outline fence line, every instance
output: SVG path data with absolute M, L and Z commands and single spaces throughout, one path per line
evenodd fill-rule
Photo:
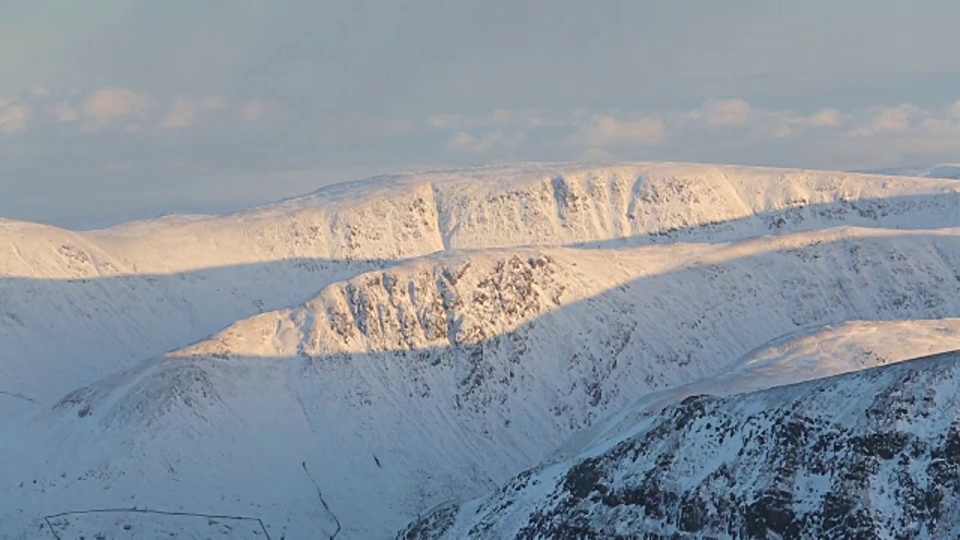
M 115 508 L 111 509 L 97 509 L 73 511 L 64 512 L 45 516 L 43 518 L 56 540 L 63 540 L 58 533 L 51 522 L 52 519 L 74 515 L 78 515 L 104 513 L 133 513 L 150 514 L 180 517 L 198 517 L 212 519 L 226 519 L 238 521 L 249 521 L 258 523 L 265 537 L 265 540 L 271 540 L 270 536 L 262 520 L 257 517 L 252 517 L 196 513 L 176 511 L 167 511 L 133 508 Z

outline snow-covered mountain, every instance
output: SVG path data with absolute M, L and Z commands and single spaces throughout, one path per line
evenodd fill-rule
M 648 535 L 658 537 L 837 538 L 956 538 L 960 533 L 960 422 L 957 417 L 960 395 L 960 353 L 954 352 L 796 385 L 725 398 L 698 395 L 641 418 L 622 434 L 594 445 L 572 459 L 535 468 L 521 474 L 486 497 L 460 504 L 444 504 L 408 527 L 400 538 L 634 538 Z
M 233 216 L 158 220 L 82 234 L 33 224 L 0 221 L 0 351 L 0 404 L 7 413 L 0 426 L 0 520 L 14 538 L 32 538 L 51 527 L 43 516 L 93 508 L 140 508 L 258 518 L 272 537 L 387 537 L 440 501 L 476 497 L 545 459 L 558 461 L 624 432 L 638 416 L 698 392 L 741 392 L 846 372 L 955 348 L 960 296 L 960 184 L 951 181 L 824 172 L 674 164 L 629 164 L 606 167 L 530 165 L 385 177 L 337 187 Z M 200 518 L 120 513 L 58 516 L 55 526 L 67 534 L 136 536 L 144 527 L 200 537 L 213 534 Z
M 956 226 L 960 212 L 960 185 L 942 180 L 883 178 L 846 173 L 654 163 L 601 167 L 538 165 L 485 168 L 394 176 L 326 188 L 308 196 L 226 217 L 164 218 L 91 233 L 78 233 L 41 225 L 0 220 L 0 328 L 4 390 L 47 404 L 66 392 L 136 362 L 202 338 L 238 320 L 301 302 L 332 282 L 405 260 L 443 251 L 538 245 L 615 246 L 679 241 L 712 242 L 843 225 L 918 229 Z
M 920 356 L 960 350 L 960 319 L 935 319 L 931 320 L 856 321 L 799 332 L 774 341 L 741 357 L 728 368 L 717 374 L 694 382 L 646 394 L 637 401 L 567 440 L 548 460 L 554 461 L 570 458 L 592 446 L 619 436 L 644 417 L 692 396 L 703 395 L 726 396 L 827 377 L 885 365 Z

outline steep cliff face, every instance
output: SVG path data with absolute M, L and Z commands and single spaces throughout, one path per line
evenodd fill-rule
M 441 209 L 451 209 L 441 226 L 450 246 L 460 248 L 501 247 L 516 245 L 610 245 L 676 241 L 723 241 L 773 233 L 812 230 L 841 224 L 888 227 L 925 228 L 953 225 L 960 200 L 957 196 L 960 186 L 937 179 L 937 186 L 920 187 L 931 180 L 912 179 L 908 181 L 806 171 L 777 171 L 747 168 L 656 164 L 588 170 L 572 170 L 529 181 L 519 181 L 478 189 L 477 185 L 452 183 L 437 191 Z
M 957 418 L 960 353 L 945 354 L 797 385 L 728 398 L 694 396 L 641 420 L 621 436 L 599 444 L 571 460 L 537 468 L 521 474 L 490 495 L 467 503 L 443 505 L 399 534 L 403 538 L 633 538 L 647 535 L 681 538 L 690 536 L 764 538 L 945 538 L 960 535 L 960 513 L 957 508 L 960 479 L 960 423 Z

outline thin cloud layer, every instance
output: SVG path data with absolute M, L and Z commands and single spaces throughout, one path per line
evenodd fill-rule
M 960 127 L 960 101 L 944 109 L 925 109 L 912 104 L 869 107 L 848 111 L 827 107 L 805 112 L 754 105 L 742 99 L 706 100 L 696 108 L 685 110 L 668 110 L 649 113 L 590 113 L 581 109 L 567 114 L 538 111 L 536 115 L 523 111 L 498 111 L 489 115 L 471 116 L 447 114 L 429 117 L 425 123 L 427 129 L 451 133 L 446 149 L 474 148 L 484 153 L 496 152 L 497 147 L 535 150 L 539 146 L 568 149 L 567 159 L 573 156 L 631 157 L 631 151 L 660 152 L 670 156 L 683 146 L 710 149 L 782 146 L 788 153 L 791 144 L 801 149 L 830 141 L 846 141 L 845 146 L 892 143 L 894 136 L 926 139 L 936 134 L 944 137 L 935 147 L 960 154 L 960 146 L 952 134 Z M 516 134 L 512 146 L 492 144 L 507 129 Z M 463 130 L 463 126 L 475 126 L 474 130 Z M 823 166 L 834 166 L 823 159 Z
M 177 98 L 170 107 L 166 115 L 159 125 L 159 129 L 177 129 L 186 127 L 192 125 L 196 119 L 197 111 L 197 107 L 195 103 L 188 98 L 182 96 Z
M 46 128 L 49 135 L 72 127 L 82 133 L 154 133 L 178 131 L 204 126 L 205 122 L 219 121 L 219 129 L 230 130 L 229 125 L 219 113 L 231 109 L 227 98 L 215 95 L 199 96 L 179 95 L 163 99 L 127 88 L 106 88 L 83 93 L 66 94 L 55 92 L 36 84 L 31 90 L 19 96 L 0 96 L 0 134 L 10 136 L 34 130 L 41 136 Z M 255 123 L 266 118 L 281 118 L 283 108 L 274 102 L 252 97 L 236 110 L 236 118 L 245 123 Z M 59 131 L 49 131 L 50 127 L 60 125 Z
M 49 111 L 50 115 L 54 117 L 58 122 L 69 123 L 74 122 L 80 119 L 80 112 L 73 106 L 66 102 L 60 102 L 52 107 Z
M 453 152 L 480 155 L 488 154 L 495 150 L 502 150 L 506 151 L 515 150 L 521 146 L 525 139 L 525 135 L 520 132 L 509 133 L 497 130 L 479 136 L 475 136 L 463 131 L 456 133 L 448 140 L 446 148 Z
M 751 110 L 750 104 L 741 99 L 727 99 L 723 100 L 710 101 L 704 104 L 701 110 L 703 117 L 705 123 L 710 126 L 737 126 L 747 124 Z
M 708 160 L 739 161 L 749 147 L 766 148 L 779 145 L 787 155 L 795 144 L 798 157 L 810 158 L 809 150 L 832 141 L 841 141 L 844 148 L 899 143 L 917 149 L 921 145 L 908 142 L 941 137 L 931 146 L 942 152 L 958 152 L 956 132 L 960 127 L 960 100 L 938 110 L 907 103 L 890 106 L 879 105 L 850 110 L 829 106 L 806 111 L 769 107 L 738 98 L 709 99 L 694 108 L 645 111 L 598 111 L 582 108 L 564 112 L 541 109 L 496 109 L 486 114 L 438 113 L 419 120 L 391 119 L 369 124 L 368 133 L 350 132 L 352 145 L 358 156 L 364 153 L 364 137 L 373 148 L 380 141 L 393 140 L 407 148 L 420 148 L 418 161 L 431 154 L 439 164 L 456 163 L 459 157 L 542 159 L 574 159 L 586 155 L 630 158 L 637 155 L 647 158 L 687 156 L 684 149 L 701 149 Z M 270 124 L 302 139 L 304 145 L 310 145 L 318 104 L 302 104 L 293 109 L 265 96 L 231 100 L 219 95 L 188 94 L 160 97 L 123 87 L 99 89 L 77 94 L 66 94 L 38 85 L 20 96 L 0 97 L 0 135 L 11 138 L 31 131 L 36 138 L 65 132 L 142 134 L 146 145 L 152 135 L 163 135 L 169 143 L 179 137 L 219 137 L 226 146 L 232 138 L 268 137 Z M 403 166 L 405 159 L 389 155 L 378 158 Z M 304 163 L 314 158 L 305 154 L 289 158 Z M 337 138 L 332 138 L 323 143 L 334 148 Z M 841 166 L 824 160 L 821 166 Z M 260 152 L 279 151 L 264 147 Z
M 290 104 L 268 96 L 224 96 L 200 91 L 161 96 L 129 88 L 115 87 L 72 93 L 45 87 L 0 99 L 0 166 L 6 178 L 46 178 L 49 185 L 73 181 L 108 186 L 100 197 L 118 197 L 120 185 L 136 199 L 138 190 L 178 190 L 182 193 L 209 192 L 211 200 L 221 189 L 199 187 L 214 178 L 229 183 L 231 171 L 244 170 L 247 176 L 275 177 L 276 170 L 404 170 L 523 160 L 609 160 L 632 159 L 721 162 L 848 169 L 892 167 L 910 163 L 956 161 L 960 151 L 960 100 L 938 107 L 924 107 L 910 103 L 847 108 L 827 105 L 806 110 L 773 107 L 739 98 L 709 99 L 687 109 L 600 110 L 583 107 L 566 110 L 496 108 L 486 113 L 441 112 L 416 118 L 375 114 L 347 129 L 330 132 L 322 122 L 322 108 L 336 105 L 308 101 Z M 251 201 L 271 201 L 269 182 L 249 195 Z M 25 208 L 0 206 L 0 215 Z M 35 190 L 43 190 L 44 181 L 36 181 Z M 30 193 L 33 186 L 16 188 Z M 305 177 L 303 186 L 315 187 Z M 45 201 L 38 192 L 32 200 Z
M 8 99 L 0 98 L 0 133 L 10 135 L 18 133 L 24 130 L 27 124 L 27 120 L 31 113 L 31 109 L 28 105 L 16 102 L 12 99 Z
M 578 134 L 574 136 L 572 140 L 574 144 L 578 143 L 591 147 L 619 146 L 625 144 L 643 145 L 660 143 L 664 140 L 666 129 L 665 123 L 662 119 L 654 117 L 626 118 L 620 118 L 607 114 L 593 117 L 580 126 Z
M 126 117 L 131 117 L 142 119 L 146 117 L 148 112 L 157 105 L 156 100 L 150 96 L 139 94 L 130 89 L 122 88 L 112 88 L 93 92 L 82 107 L 84 115 L 96 123 L 103 123 Z
M 867 137 L 880 134 L 894 134 L 908 132 L 919 118 L 930 115 L 930 113 L 910 104 L 903 104 L 896 107 L 880 107 L 875 109 L 867 124 L 853 129 L 850 134 L 856 137 Z

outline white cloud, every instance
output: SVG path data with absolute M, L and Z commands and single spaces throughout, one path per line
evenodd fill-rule
M 598 148 L 592 147 L 584 151 L 579 157 L 578 161 L 595 162 L 615 161 L 616 156 L 610 152 Z
M 123 88 L 115 88 L 95 91 L 82 107 L 86 116 L 95 120 L 108 120 L 131 116 L 139 118 L 144 118 L 149 110 L 156 106 L 156 102 L 152 97 L 139 94 L 131 90 Z
M 227 104 L 225 99 L 220 96 L 207 96 L 202 100 L 200 104 L 200 108 L 204 110 L 211 111 L 222 110 L 227 108 Z
M 637 144 L 646 145 L 659 143 L 664 139 L 666 132 L 666 125 L 662 119 L 654 117 L 645 117 L 628 120 L 619 119 L 611 115 L 603 115 L 592 119 L 582 126 L 579 134 L 576 138 L 589 147 L 601 147 L 609 145 Z
M 14 134 L 23 131 L 26 127 L 27 119 L 31 112 L 30 108 L 26 105 L 22 104 L 8 104 L 0 110 L 0 132 L 7 134 Z
M 826 108 L 819 111 L 806 119 L 806 124 L 813 127 L 821 127 L 830 128 L 837 127 L 842 123 L 843 119 L 842 115 L 838 110 L 830 108 Z
M 960 120 L 960 100 L 958 100 L 950 107 L 949 111 L 951 115 L 959 120 Z
M 195 124 L 203 112 L 208 113 L 223 110 L 227 108 L 226 100 L 220 96 L 207 96 L 199 100 L 184 96 L 179 96 L 174 101 L 159 124 L 159 129 L 170 130 L 188 127 Z M 246 105 L 251 109 L 243 111 L 246 119 L 253 120 L 262 117 L 266 109 L 266 105 L 254 99 Z
M 427 123 L 429 126 L 439 130 L 454 129 L 463 125 L 463 117 L 458 115 L 435 115 L 437 116 L 432 116 L 427 119 Z
M 45 97 L 50 95 L 49 90 L 45 87 L 36 83 L 31 90 L 31 94 L 38 97 Z
M 750 104 L 743 100 L 739 99 L 726 99 L 724 100 L 715 100 L 706 102 L 702 108 L 706 124 L 713 126 L 734 126 L 743 125 L 747 123 L 751 108 Z
M 831 167 L 844 159 L 840 154 L 832 155 L 823 148 L 844 141 L 844 153 L 848 156 L 874 148 L 890 148 L 899 144 L 917 156 L 930 154 L 924 148 L 943 152 L 952 147 L 960 155 L 960 102 L 943 109 L 922 109 L 913 105 L 879 106 L 844 110 L 828 107 L 806 111 L 765 107 L 737 99 L 707 100 L 700 106 L 686 110 L 665 110 L 641 113 L 593 113 L 579 108 L 566 114 L 551 113 L 529 114 L 501 110 L 485 115 L 471 116 L 452 114 L 430 116 L 425 123 L 433 128 L 452 132 L 446 146 L 448 150 L 473 154 L 495 154 L 499 151 L 517 148 L 519 143 L 507 144 L 501 141 L 515 140 L 507 135 L 515 132 L 529 134 L 523 140 L 523 146 L 552 153 L 558 160 L 587 156 L 592 159 L 613 154 L 625 158 L 651 155 L 640 150 L 654 145 L 665 159 L 715 159 L 719 155 L 730 155 L 732 159 L 749 159 L 749 148 L 769 150 L 769 145 L 794 145 L 793 150 L 776 150 L 782 155 L 818 155 L 810 163 Z M 555 127 L 565 127 L 563 131 L 537 131 L 537 118 L 549 118 Z M 469 125 L 498 125 L 483 135 L 484 130 Z
M 447 149 L 455 152 L 475 154 L 486 154 L 496 149 L 513 150 L 521 146 L 526 136 L 521 132 L 507 133 L 500 131 L 494 131 L 478 137 L 464 131 L 455 134 L 448 140 Z
M 246 102 L 241 112 L 241 118 L 246 121 L 251 122 L 262 119 L 267 113 L 267 104 L 263 99 L 255 98 Z
M 14 97 L 10 96 L 0 96 L 0 110 L 16 102 L 18 100 Z
M 52 108 L 51 112 L 53 116 L 57 118 L 58 121 L 66 123 L 77 121 L 80 117 L 80 113 L 72 106 L 66 102 L 61 102 Z
M 530 128 L 565 126 L 567 122 L 545 110 L 516 110 L 498 109 L 489 114 L 481 115 L 441 114 L 428 117 L 426 122 L 429 127 L 440 130 L 462 130 L 484 128 L 519 128 L 523 129 Z
M 913 120 L 926 114 L 923 110 L 911 104 L 903 104 L 896 107 L 881 107 L 876 109 L 868 124 L 851 130 L 849 134 L 855 137 L 867 137 L 882 134 L 893 134 L 904 133 L 910 130 Z
M 196 118 L 197 112 L 197 105 L 190 99 L 182 96 L 177 98 L 170 107 L 159 126 L 160 129 L 177 129 L 189 126 L 193 124 Z
M 926 118 L 919 123 L 917 127 L 920 132 L 935 134 L 948 134 L 953 135 L 960 134 L 960 117 L 948 118 Z

